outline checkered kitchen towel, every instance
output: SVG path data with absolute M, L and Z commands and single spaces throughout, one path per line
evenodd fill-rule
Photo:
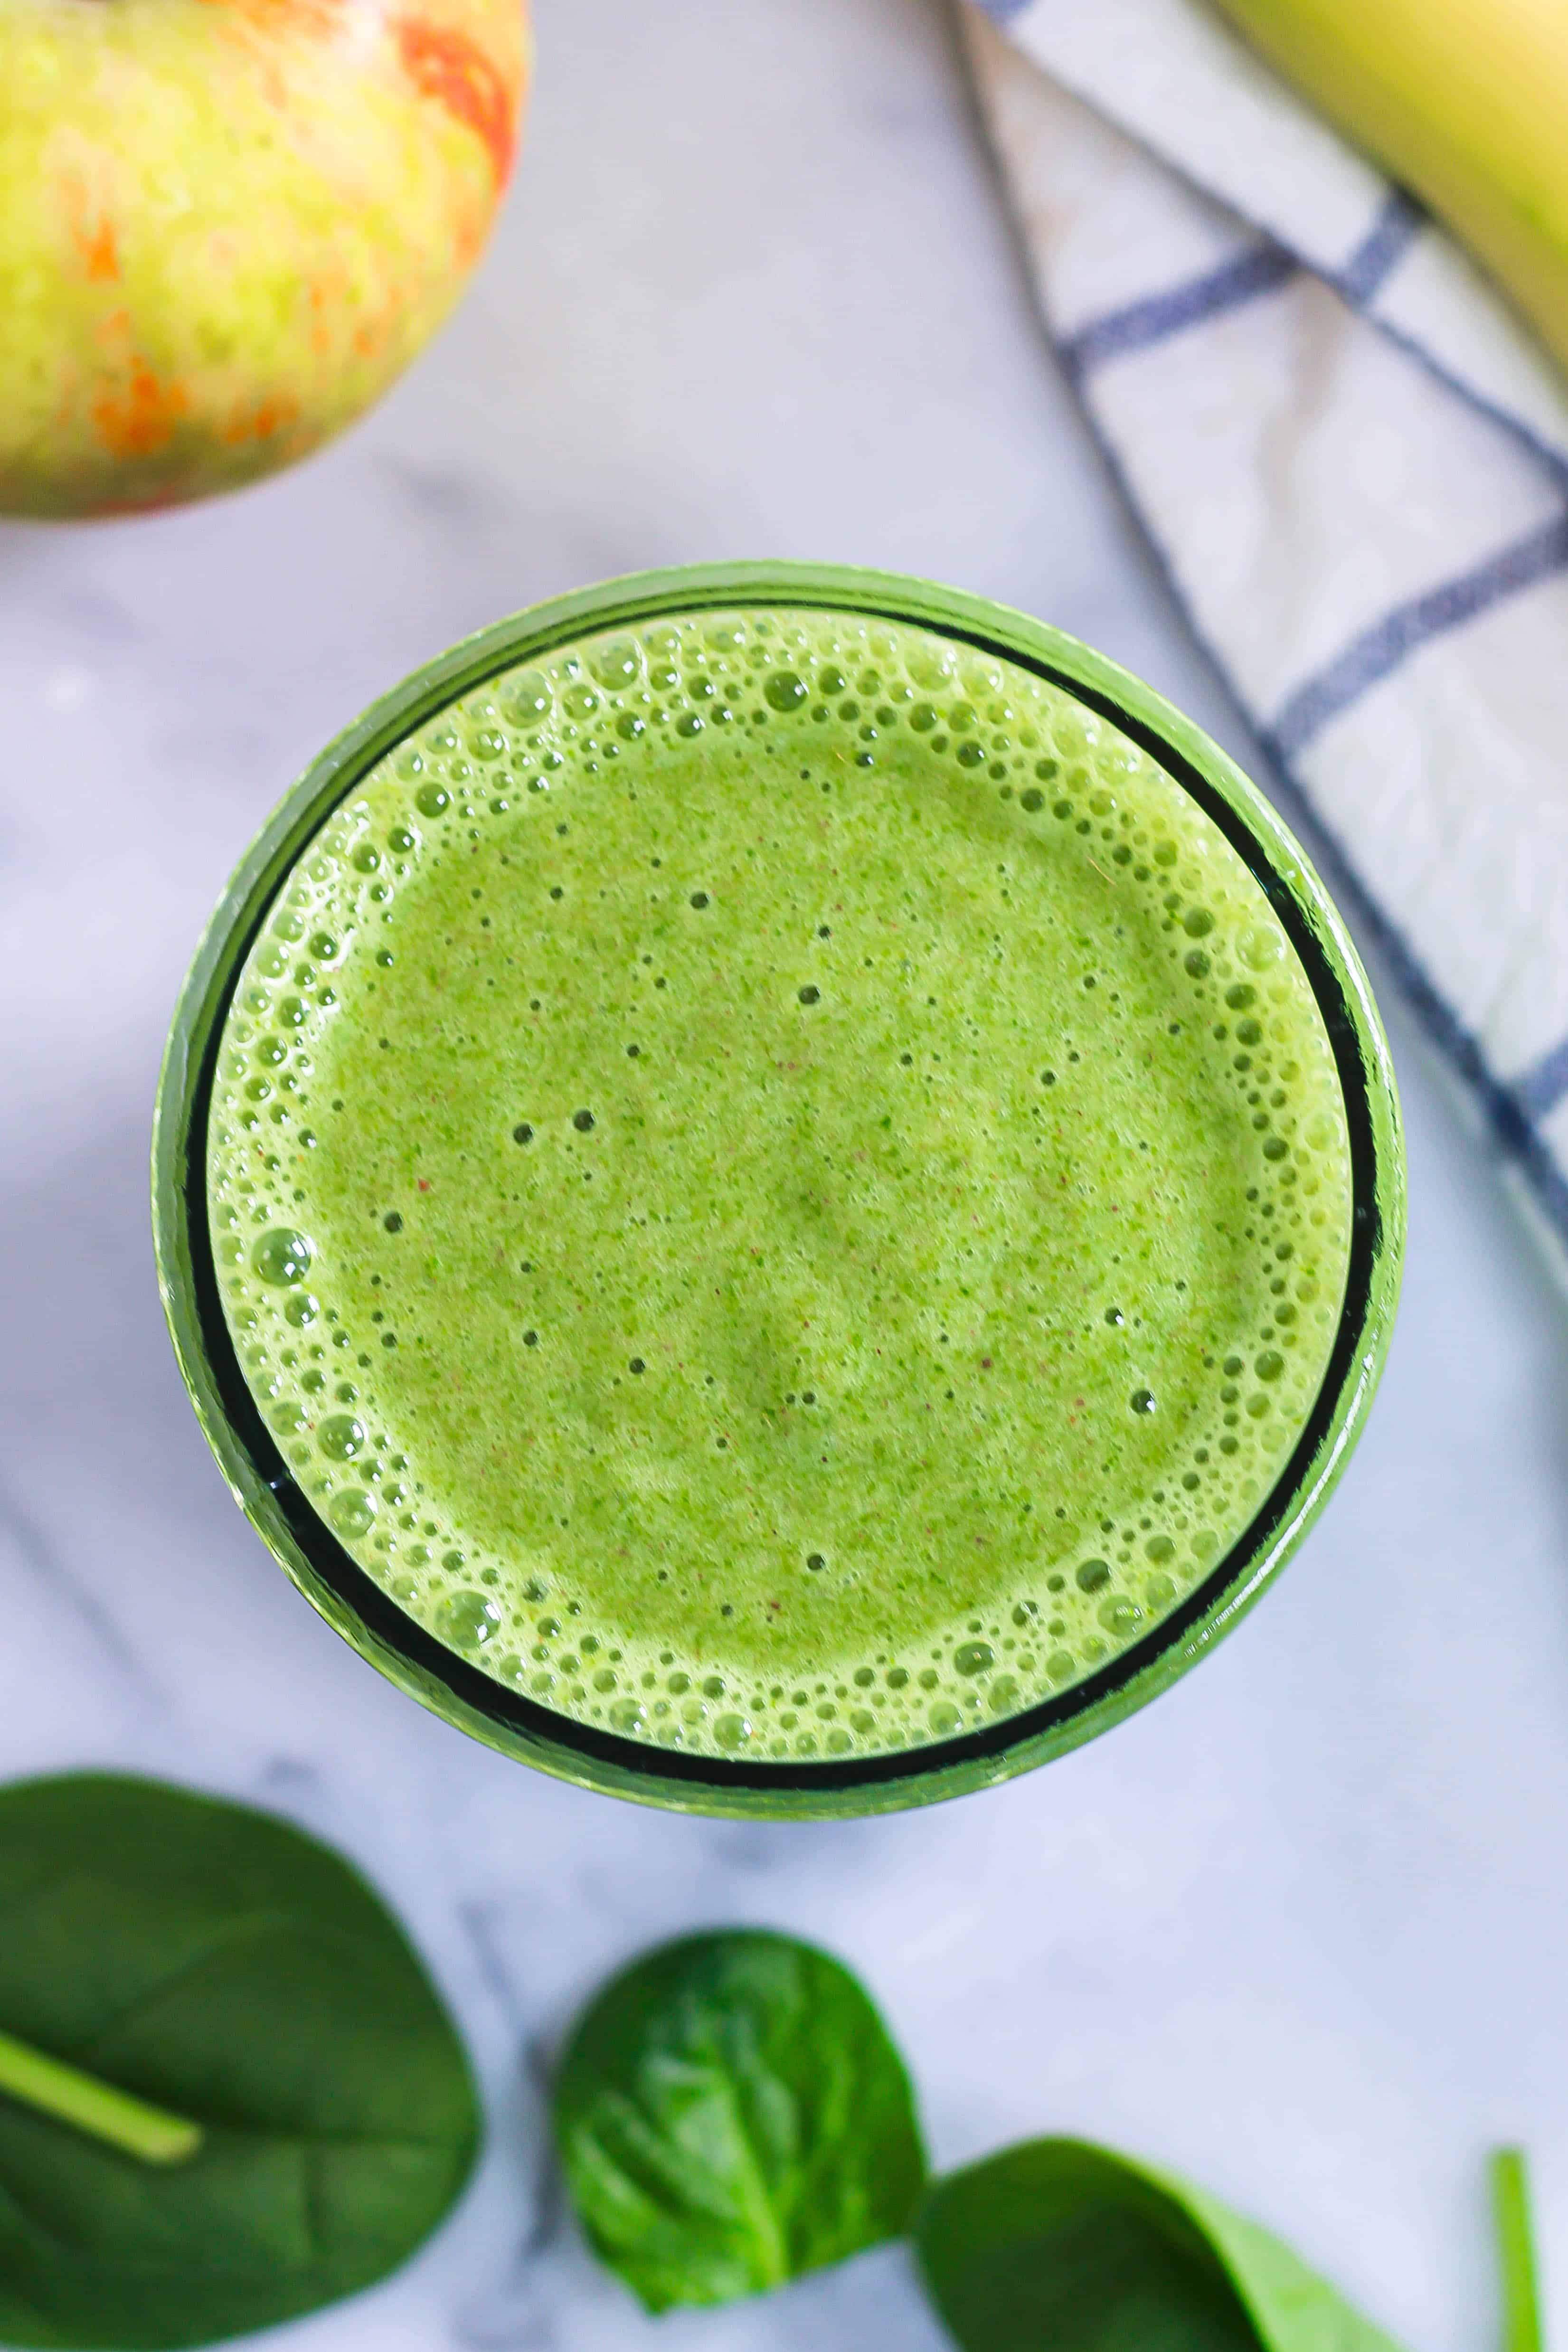
M 963 11 L 978 90 L 1021 227 L 1047 322 L 1105 446 L 1195 626 L 1254 724 L 1281 779 L 1336 847 L 1364 920 L 1489 1124 L 1560 1265 L 1568 1271 L 1568 387 L 1446 235 L 1340 141 L 1196 0 L 990 0 Z

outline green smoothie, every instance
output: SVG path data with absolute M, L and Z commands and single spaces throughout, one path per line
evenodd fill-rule
M 207 1146 L 209 1213 L 225 1311 L 245 1378 L 305 1495 L 353 1559 L 440 1643 L 561 1716 L 668 1748 L 790 1765 L 920 1748 L 1037 1706 L 1137 1642 L 1215 1569 L 1285 1467 L 1321 1387 L 1344 1297 L 1352 1190 L 1346 1116 L 1332 1052 L 1310 982 L 1251 871 L 1191 796 L 1117 728 L 1029 671 L 910 626 L 787 608 L 732 610 L 585 640 L 476 689 L 394 751 L 330 815 L 284 882 L 237 982 L 218 1050 Z

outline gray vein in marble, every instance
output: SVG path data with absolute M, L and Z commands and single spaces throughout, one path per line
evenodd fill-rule
M 16 1570 L 37 1587 L 52 1616 L 63 1609 L 76 1622 L 130 1696 L 142 1708 L 167 1709 L 170 1701 L 165 1688 L 150 1669 L 116 1615 L 101 1602 L 93 1590 L 71 1570 L 59 1546 L 12 1490 L 8 1481 L 0 1476 L 0 1538 Z
M 522 2032 L 526 2023 L 526 2010 L 503 1957 L 499 1917 L 494 1905 L 472 1900 L 458 1905 L 458 1919 L 476 1958 L 481 1979 L 516 2032 Z
M 554 2317 L 541 2303 L 540 2260 L 560 2242 L 567 2221 L 564 2188 L 554 2153 L 549 2118 L 555 2054 L 552 2037 L 527 2027 L 527 2007 L 506 1954 L 502 1916 L 495 1906 L 468 1900 L 458 1906 L 458 1921 L 476 1959 L 479 1976 L 510 2027 L 512 2055 L 491 2133 L 504 2136 L 521 2172 L 521 2221 L 500 2281 L 461 2314 L 460 2340 L 485 2352 L 500 2346 L 536 2347 L 543 2352 L 557 2340 Z

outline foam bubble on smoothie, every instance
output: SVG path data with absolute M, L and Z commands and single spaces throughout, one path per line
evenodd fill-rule
M 711 613 L 583 641 L 480 686 L 394 751 L 322 826 L 282 886 L 237 983 L 217 1059 L 209 1141 L 209 1212 L 225 1309 L 245 1376 L 300 1486 L 350 1554 L 443 1644 L 562 1715 L 669 1748 L 790 1763 L 919 1747 L 1013 1715 L 1068 1688 L 1146 1633 L 1215 1568 L 1282 1472 L 1322 1382 L 1345 1288 L 1351 1191 L 1346 1118 L 1330 1044 L 1305 972 L 1247 866 L 1177 783 L 1115 727 L 1023 668 L 911 628 L 803 610 Z

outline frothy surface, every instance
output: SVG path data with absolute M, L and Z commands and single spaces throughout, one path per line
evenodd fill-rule
M 209 1205 L 225 1307 L 245 1375 L 301 1486 L 353 1557 L 434 1634 L 497 1677 L 566 1715 L 668 1747 L 784 1762 L 918 1746 L 1027 1707 L 1093 1670 L 1165 1614 L 1240 1534 L 1285 1463 L 1319 1391 L 1342 1302 L 1350 1226 L 1349 1138 L 1330 1045 L 1305 974 L 1246 866 L 1177 784 L 1113 727 L 1031 674 L 919 631 L 833 614 L 747 609 L 592 639 L 489 683 L 412 737 L 330 818 L 285 885 L 238 982 L 220 1049 L 209 1136 Z

